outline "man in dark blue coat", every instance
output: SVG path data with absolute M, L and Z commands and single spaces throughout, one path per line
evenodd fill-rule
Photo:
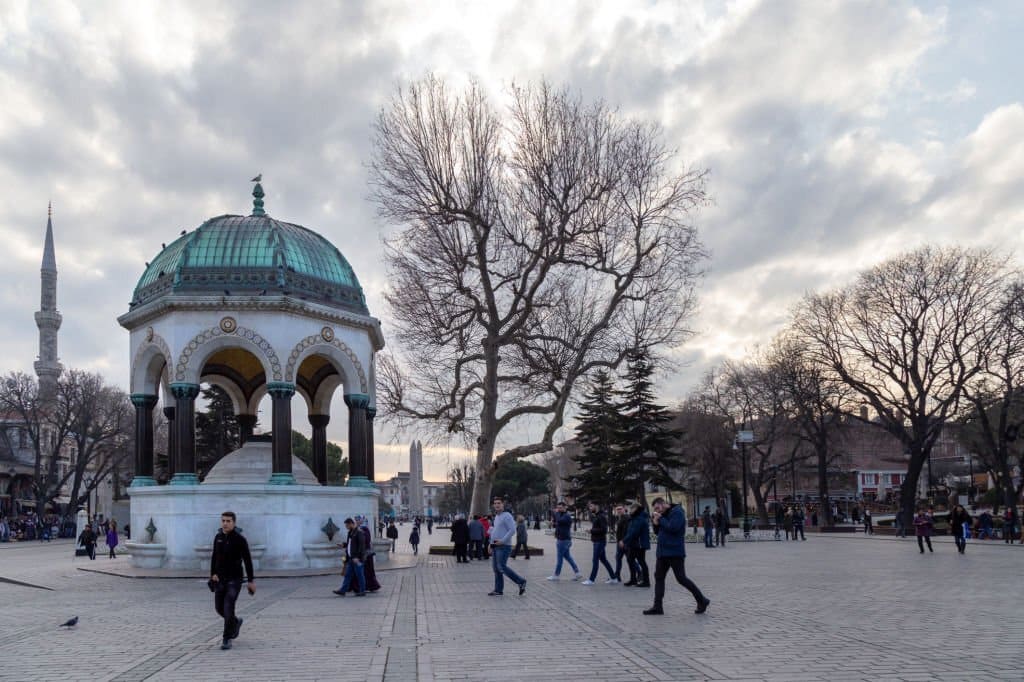
M 684 566 L 685 560 L 685 541 L 686 521 L 684 512 L 680 506 L 667 504 L 663 498 L 657 497 L 652 504 L 654 511 L 652 522 L 657 535 L 654 603 L 652 607 L 644 611 L 644 615 L 663 615 L 662 605 L 665 588 L 665 579 L 670 568 L 673 572 L 677 581 L 691 592 L 697 603 L 696 614 L 703 614 L 711 602 L 686 575 Z

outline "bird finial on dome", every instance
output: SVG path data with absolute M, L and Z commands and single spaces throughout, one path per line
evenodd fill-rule
M 259 174 L 251 180 L 256 183 L 252 193 L 254 198 L 253 205 L 253 211 L 251 215 L 256 216 L 262 216 L 266 215 L 264 208 L 263 198 L 265 194 L 261 185 L 262 174 Z

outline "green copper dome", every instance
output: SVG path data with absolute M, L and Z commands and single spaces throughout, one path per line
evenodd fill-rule
M 304 227 L 276 220 L 266 215 L 262 209 L 262 187 L 256 186 L 253 216 L 225 215 L 213 218 L 169 244 L 148 264 L 135 289 L 132 308 L 166 296 L 217 295 L 223 296 L 288 295 L 368 314 L 363 293 L 353 269 L 338 249 L 322 236 Z

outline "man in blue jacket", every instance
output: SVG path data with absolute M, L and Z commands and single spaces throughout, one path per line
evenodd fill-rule
M 663 498 L 659 497 L 651 503 L 654 511 L 652 522 L 657 535 L 654 603 L 652 607 L 644 611 L 644 615 L 663 615 L 662 605 L 665 588 L 665 579 L 671 567 L 677 581 L 691 592 L 697 603 L 696 614 L 702 614 L 707 610 L 710 600 L 704 596 L 696 585 L 685 575 L 685 539 L 686 521 L 684 512 L 680 506 L 667 504 Z

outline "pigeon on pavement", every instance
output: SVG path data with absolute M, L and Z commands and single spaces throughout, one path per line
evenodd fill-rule
M 78 616 L 76 616 L 61 624 L 60 627 L 66 627 L 70 628 L 76 626 L 79 620 Z

